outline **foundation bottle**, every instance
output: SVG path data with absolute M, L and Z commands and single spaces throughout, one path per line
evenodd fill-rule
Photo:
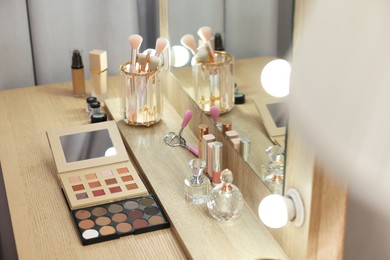
M 74 51 L 73 49 L 72 60 L 71 70 L 72 72 L 72 77 L 73 95 L 76 97 L 84 97 L 86 93 L 85 83 L 84 68 L 81 55 L 79 50 L 75 49 Z
M 90 72 L 90 77 L 92 85 L 92 96 L 94 96 L 101 102 L 108 98 L 107 77 L 107 52 L 103 50 L 93 50 L 89 52 Z

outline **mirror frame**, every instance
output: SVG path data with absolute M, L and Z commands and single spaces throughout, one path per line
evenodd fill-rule
M 285 227 L 280 229 L 269 229 L 271 233 L 291 259 L 343 259 L 346 218 L 347 194 L 347 188 L 345 184 L 336 182 L 332 177 L 317 160 L 313 150 L 305 146 L 294 124 L 295 117 L 292 110 L 289 118 L 286 149 L 288 156 L 286 162 L 286 172 L 284 189 L 296 188 L 301 194 L 305 208 L 305 221 L 302 227 L 297 227 L 290 223 Z M 246 201 L 255 215 L 261 199 L 270 194 L 269 191 L 249 166 L 237 154 L 226 149 L 224 156 L 228 156 L 228 162 L 239 162 L 234 164 L 226 165 L 234 171 L 239 168 L 240 175 L 246 177 L 235 176 L 235 182 L 240 188 Z M 199 122 L 209 122 L 210 132 L 225 144 L 225 138 L 221 139 L 220 133 L 212 126 L 211 122 L 205 114 L 200 112 L 196 104 L 186 93 L 172 74 L 168 72 L 166 80 L 171 89 L 164 93 L 168 99 L 172 103 L 179 114 L 183 113 L 187 108 L 197 112 L 190 123 L 190 127 L 194 133 Z M 310 9 L 310 0 L 294 0 L 294 13 L 293 44 L 292 57 L 295 54 L 303 28 L 304 22 Z M 169 39 L 168 16 L 168 0 L 159 0 L 160 18 L 160 35 Z M 177 91 L 186 96 L 180 104 L 173 98 L 178 95 Z

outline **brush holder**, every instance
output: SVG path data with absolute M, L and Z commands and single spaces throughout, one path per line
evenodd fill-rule
M 160 69 L 144 72 L 132 72 L 131 66 L 131 62 L 128 62 L 121 65 L 120 72 L 122 93 L 121 98 L 121 110 L 125 124 L 140 126 L 150 126 L 159 122 L 162 116 L 162 97 L 161 88 Z
M 192 64 L 193 84 L 195 88 L 195 97 L 196 101 L 202 110 L 208 114 L 210 113 L 210 107 L 217 106 L 220 110 L 221 114 L 230 111 L 234 106 L 234 59 L 232 55 L 226 52 L 220 51 L 214 51 L 214 61 L 205 63 L 203 62 L 194 61 Z

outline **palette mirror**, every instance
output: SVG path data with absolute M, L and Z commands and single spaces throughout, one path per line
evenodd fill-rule
M 222 114 L 219 120 L 232 122 L 232 128 L 238 132 L 240 137 L 248 137 L 251 141 L 251 149 L 249 158 L 247 162 L 257 175 L 265 182 L 265 174 L 262 165 L 269 161 L 269 157 L 266 153 L 266 148 L 276 144 L 285 145 L 285 135 L 277 142 L 270 136 L 264 117 L 261 113 L 262 98 L 273 99 L 263 88 L 260 81 L 260 75 L 262 70 L 267 63 L 278 58 L 288 59 L 292 38 L 293 0 L 288 1 L 266 0 L 262 1 L 254 0 L 235 1 L 231 0 L 207 1 L 167 0 L 168 24 L 168 36 L 173 50 L 172 73 L 191 97 L 195 97 L 192 79 L 192 69 L 190 63 L 191 55 L 189 51 L 185 54 L 176 54 L 175 49 L 181 46 L 180 39 L 186 34 L 192 34 L 198 40 L 197 32 L 199 28 L 206 25 L 211 27 L 213 32 L 221 34 L 224 49 L 235 57 L 234 73 L 238 92 L 245 94 L 246 99 L 244 104 L 236 105 L 230 112 Z M 266 106 L 270 116 L 275 115 L 274 105 Z M 179 62 L 180 57 L 189 55 L 189 60 Z M 265 185 L 275 193 L 274 185 Z M 286 123 L 287 118 L 283 116 L 283 122 Z M 278 187 L 279 192 L 283 187 Z

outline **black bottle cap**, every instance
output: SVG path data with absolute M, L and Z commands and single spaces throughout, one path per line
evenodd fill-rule
M 91 123 L 95 123 L 107 121 L 107 115 L 105 113 L 97 112 L 99 113 L 95 113 L 91 115 Z
M 91 103 L 90 102 L 90 107 L 93 108 L 99 108 L 100 106 L 100 102 L 99 101 L 95 101 Z
M 71 68 L 74 69 L 79 69 L 83 68 L 83 64 L 81 55 L 79 51 L 80 50 L 73 50 L 72 60 L 72 64 Z
M 238 92 L 236 92 L 235 95 L 235 104 L 244 104 L 245 102 L 245 94 Z
M 222 38 L 220 33 L 216 33 L 214 36 L 214 42 L 215 50 L 220 51 L 224 51 L 224 48 Z
M 92 96 L 90 96 L 86 98 L 86 102 L 89 104 L 93 102 L 96 102 L 97 100 L 97 98 Z

